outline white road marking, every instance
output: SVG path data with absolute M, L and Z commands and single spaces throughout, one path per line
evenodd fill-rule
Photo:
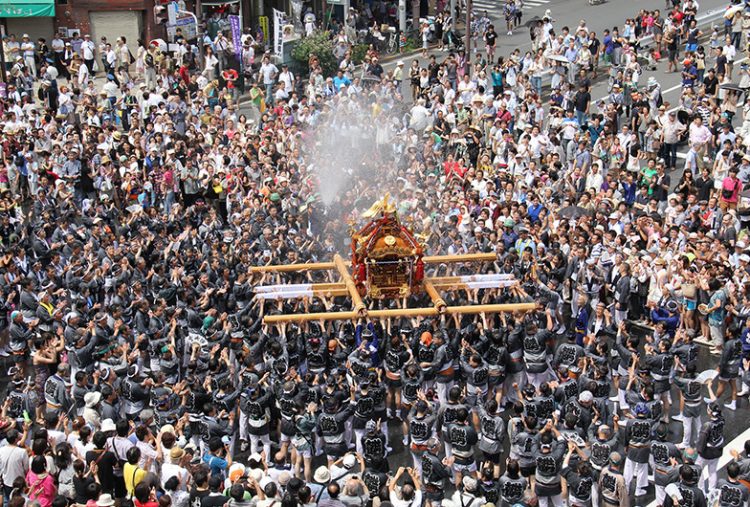
M 486 0 L 474 0 L 473 5 L 475 9 L 482 8 L 480 9 L 491 11 L 495 11 L 499 14 L 502 14 L 502 10 L 503 4 L 499 2 L 494 2 Z M 540 7 L 550 3 L 551 0 L 526 0 L 524 3 L 523 9 L 527 10 L 531 10 L 536 7 Z

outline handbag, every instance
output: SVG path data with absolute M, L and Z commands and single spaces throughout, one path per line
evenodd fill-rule
M 115 458 L 115 463 L 113 466 L 113 475 L 116 477 L 123 477 L 124 470 L 123 469 L 123 463 L 118 454 L 114 437 L 111 440 L 113 451 Z
M 737 189 L 738 185 L 738 181 L 735 181 L 733 187 L 730 191 L 730 189 L 722 188 L 721 197 L 725 200 L 731 199 Z

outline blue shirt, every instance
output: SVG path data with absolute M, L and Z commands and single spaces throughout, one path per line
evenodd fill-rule
M 540 203 L 534 205 L 533 204 L 528 207 L 528 215 L 532 223 L 539 221 L 539 215 L 544 208 L 544 206 Z
M 708 314 L 708 320 L 711 324 L 716 325 L 720 325 L 724 320 L 726 313 L 724 306 L 726 301 L 726 295 L 724 290 L 720 289 L 715 292 L 710 298 L 708 305 L 708 308 L 711 308 L 715 306 L 717 302 L 720 302 L 721 304 L 718 309 Z
M 224 471 L 229 467 L 228 461 L 222 458 L 215 456 L 211 454 L 207 454 L 203 456 L 203 462 L 209 466 L 212 476 L 224 477 Z
M 683 72 L 689 74 L 689 77 L 684 77 L 682 81 L 683 85 L 693 86 L 695 79 L 697 75 L 697 67 L 691 64 L 688 68 L 683 69 Z
M 591 139 L 592 146 L 595 144 L 598 139 L 598 138 L 603 130 L 603 126 L 596 127 L 592 124 L 588 124 L 588 131 L 590 135 Z
M 501 241 L 503 241 L 506 250 L 510 249 L 515 243 L 518 238 L 518 234 L 513 231 L 509 233 L 504 231 L 501 237 Z
M 746 352 L 750 351 L 750 329 L 747 328 L 743 329 L 743 330 L 740 338 L 743 352 Z
M 586 306 L 579 309 L 578 315 L 576 317 L 574 333 L 575 337 L 575 340 L 578 345 L 583 346 L 583 338 L 585 337 L 588 326 L 589 316 L 588 310 Z
M 564 56 L 571 62 L 575 62 L 576 58 L 577 58 L 578 52 L 575 48 L 569 48 L 565 51 Z
M 372 364 L 377 366 L 380 362 L 378 353 L 379 345 L 379 338 L 372 323 L 368 323 L 367 327 L 372 333 L 372 338 L 368 340 L 368 348 L 371 352 L 371 358 Z M 355 334 L 356 346 L 359 347 L 362 341 L 362 332 L 364 331 L 364 327 L 362 324 L 358 324 L 355 330 Z
M 337 76 L 333 78 L 333 80 L 334 86 L 337 92 L 340 91 L 340 90 L 343 85 L 349 86 L 352 82 L 345 76 L 339 77 Z
M 637 186 L 635 183 L 622 182 L 623 193 L 623 197 L 626 203 L 630 206 L 634 203 L 636 198 Z
M 498 72 L 493 70 L 491 74 L 492 80 L 492 84 L 497 87 L 502 86 L 503 81 L 503 77 L 502 72 Z

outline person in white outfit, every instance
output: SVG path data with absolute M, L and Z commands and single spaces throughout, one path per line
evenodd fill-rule
M 20 51 L 23 57 L 24 63 L 29 69 L 31 75 L 36 79 L 37 75 L 35 61 L 35 46 L 34 42 L 30 39 L 28 34 L 23 34 L 22 39 L 20 46 Z

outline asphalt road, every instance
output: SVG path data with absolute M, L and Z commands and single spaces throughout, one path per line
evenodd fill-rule
M 526 0 L 523 23 L 535 16 L 540 17 L 549 9 L 558 29 L 567 26 L 575 28 L 583 18 L 590 28 L 601 34 L 605 28 L 620 26 L 627 17 L 634 17 L 640 9 L 665 9 L 661 0 L 611 0 L 596 6 L 589 6 L 587 0 Z M 526 28 L 515 31 L 513 35 L 506 35 L 502 13 L 502 0 L 474 0 L 476 12 L 487 11 L 499 34 L 496 55 L 509 55 L 513 49 L 519 48 L 524 52 L 532 47 Z M 739 400 L 737 411 L 724 410 L 726 420 L 725 437 L 736 447 L 742 445 L 750 411 L 747 398 Z M 391 420 L 389 424 L 390 445 L 394 449 L 389 458 L 390 469 L 393 473 L 400 466 L 412 466 L 411 455 L 402 443 L 403 432 L 400 421 Z M 655 72 L 646 71 L 641 78 L 641 83 L 645 83 L 652 75 L 661 84 L 665 103 L 678 104 L 680 90 L 680 79 L 678 73 L 666 74 L 664 62 Z M 607 95 L 607 80 L 600 79 L 593 84 L 592 96 L 595 101 Z M 699 358 L 699 370 L 712 368 L 716 361 L 702 348 Z M 701 0 L 701 13 L 727 5 L 724 0 Z M 670 428 L 673 441 L 679 442 L 682 435 L 682 423 L 672 421 Z M 424 66 L 428 62 L 419 55 L 404 57 L 407 69 L 412 59 L 416 59 Z M 652 486 L 646 499 L 642 499 L 637 505 L 646 505 L 654 499 Z M 436 55 L 439 61 L 445 57 L 446 53 L 433 50 L 428 53 Z M 404 82 L 404 97 L 410 97 L 409 85 Z M 395 60 L 384 64 L 388 71 L 395 66 Z M 314 466 L 322 464 L 324 460 L 320 457 L 314 460 Z M 676 183 L 681 170 L 671 176 Z M 7 378 L 0 378 L 0 385 L 5 385 Z M 674 401 L 679 399 L 676 391 L 672 393 Z M 242 459 L 243 453 L 235 457 Z M 709 60 L 707 68 L 713 63 Z M 677 413 L 674 407 L 672 413 Z
M 659 1 L 633 0 L 629 1 L 611 0 L 596 6 L 589 6 L 587 0 L 527 0 L 524 12 L 524 22 L 535 16 L 542 17 L 549 8 L 557 29 L 567 25 L 573 30 L 583 18 L 588 27 L 601 35 L 604 29 L 621 26 L 626 18 L 635 16 L 640 9 L 651 9 L 659 8 L 664 12 L 664 5 Z M 475 12 L 487 11 L 499 34 L 496 56 L 508 55 L 516 48 L 520 48 L 522 53 L 532 48 L 526 28 L 515 31 L 512 35 L 506 35 L 504 19 L 502 13 L 502 0 L 475 0 Z M 737 411 L 723 410 L 726 419 L 725 436 L 732 447 L 741 449 L 745 438 L 750 438 L 746 433 L 747 419 L 750 414 L 750 408 L 747 397 L 739 400 Z M 665 73 L 666 64 L 663 59 L 656 71 L 645 71 L 639 83 L 645 84 L 652 75 L 661 86 L 664 101 L 670 103 L 670 109 L 679 103 L 681 88 L 680 73 Z M 389 460 L 392 471 L 401 466 L 411 466 L 411 456 L 401 443 L 402 432 L 400 423 L 392 420 L 389 425 L 391 445 L 394 451 Z M 592 85 L 592 97 L 595 101 L 608 95 L 606 79 L 599 79 Z M 723 0 L 701 0 L 699 15 L 726 6 L 727 2 Z M 699 358 L 699 370 L 714 368 L 715 360 L 708 353 L 707 349 L 702 348 Z M 681 422 L 671 421 L 670 426 L 672 441 L 679 442 L 682 436 L 682 426 Z M 415 58 L 425 67 L 427 60 L 417 55 L 404 58 L 406 69 Z M 653 501 L 653 488 L 651 485 L 648 496 L 640 500 L 636 505 L 646 505 Z M 678 160 L 678 168 L 672 175 L 673 183 L 677 182 L 682 172 L 681 165 Z M 447 53 L 430 50 L 429 55 L 435 55 L 440 62 Z M 410 97 L 409 85 L 404 82 L 404 97 Z M 672 395 L 676 407 L 679 394 L 675 389 Z M 389 71 L 396 62 L 390 62 L 384 66 Z M 713 65 L 713 58 L 708 58 L 707 69 Z M 720 465 L 726 465 L 728 450 Z M 688 149 L 681 146 L 680 153 L 684 154 Z M 678 408 L 672 408 L 672 414 L 676 414 Z M 710 29 L 703 28 L 707 35 Z
M 522 24 L 534 17 L 543 17 L 546 11 L 550 9 L 556 31 L 567 25 L 573 31 L 581 20 L 585 20 L 589 29 L 595 31 L 600 39 L 604 29 L 611 29 L 616 26 L 621 27 L 626 18 L 635 17 L 641 9 L 652 9 L 660 8 L 664 13 L 664 4 L 659 0 L 610 0 L 595 6 L 588 5 L 588 0 L 526 0 Z M 474 0 L 476 6 L 474 11 L 480 15 L 485 9 L 499 34 L 495 56 L 507 56 L 517 47 L 523 53 L 532 48 L 527 28 L 514 31 L 512 35 L 506 35 L 504 18 L 502 14 L 503 0 Z M 663 99 L 673 107 L 678 104 L 681 92 L 681 73 L 666 73 L 666 59 L 663 58 L 655 72 L 645 69 L 639 81 L 642 87 L 653 76 L 661 86 Z M 592 83 L 592 101 L 606 98 L 608 94 L 606 73 L 605 69 L 599 71 L 599 78 Z M 729 3 L 725 0 L 701 0 L 699 15 L 725 7 Z M 419 54 L 403 57 L 406 73 L 412 60 L 417 59 L 422 67 L 429 62 Z M 428 54 L 435 55 L 438 61 L 442 61 L 448 53 L 431 49 Z M 402 84 L 404 97 L 410 97 L 412 93 L 407 79 Z M 390 71 L 396 64 L 394 59 L 383 66 Z M 713 57 L 708 57 L 707 68 L 713 66 Z M 705 38 L 710 33 L 710 29 L 704 28 Z M 685 153 L 688 149 L 683 146 L 678 153 Z M 480 51 L 485 46 L 480 43 Z M 719 33 L 723 33 L 722 26 Z

